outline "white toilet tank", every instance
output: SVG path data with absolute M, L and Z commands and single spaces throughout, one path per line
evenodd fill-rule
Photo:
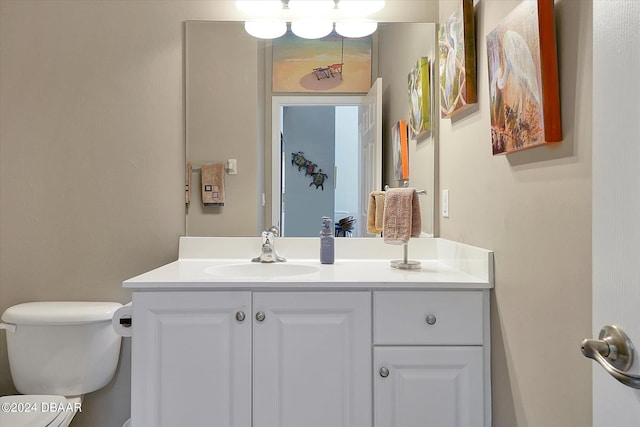
M 114 312 L 122 305 L 114 302 L 31 302 L 13 306 L 7 309 L 2 316 L 2 321 L 10 326 L 6 332 L 8 353 L 11 375 L 16 388 L 22 394 L 31 394 L 73 396 L 87 394 L 103 387 L 110 382 L 115 372 L 119 357 L 121 337 L 114 332 L 111 322 Z

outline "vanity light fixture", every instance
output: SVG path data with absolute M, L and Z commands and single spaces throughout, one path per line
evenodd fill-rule
M 331 21 L 323 20 L 296 20 L 291 22 L 291 30 L 297 37 L 308 39 L 319 39 L 325 37 L 331 33 L 333 29 L 333 24 Z
M 286 33 L 287 29 L 287 25 L 285 21 L 266 20 L 264 21 L 245 21 L 245 28 L 246 32 L 254 37 L 262 39 L 272 39 L 280 37 Z
M 377 22 L 373 21 L 353 21 L 351 22 L 336 22 L 335 27 L 336 32 L 340 35 L 344 37 L 351 38 L 358 38 L 367 36 L 375 32 L 377 28 Z
M 252 36 L 265 39 L 272 39 L 282 36 L 286 31 L 286 22 L 291 22 L 291 31 L 299 37 L 307 39 L 317 39 L 325 37 L 333 31 L 335 21 L 335 31 L 343 37 L 354 38 L 366 37 L 376 31 L 378 22 L 371 20 L 364 20 L 365 16 L 380 11 L 385 5 L 385 0 L 236 0 L 236 8 L 253 16 L 245 22 L 245 29 Z
M 314 14 L 326 12 L 333 10 L 335 8 L 336 4 L 334 0 L 289 0 L 287 4 L 288 4 L 288 9 L 294 12 L 298 12 L 306 14 Z

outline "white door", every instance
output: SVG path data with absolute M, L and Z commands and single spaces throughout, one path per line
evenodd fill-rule
M 201 427 L 210 426 L 251 427 L 251 292 L 184 292 L 133 292 L 133 307 L 134 329 L 132 345 L 132 379 L 131 400 L 132 406 L 131 421 L 133 426 L 174 427 L 178 426 Z
M 593 335 L 597 339 L 600 328 L 605 325 L 617 325 L 625 331 L 636 347 L 636 356 L 629 372 L 637 375 L 640 371 L 640 360 L 637 353 L 640 348 L 640 92 L 640 32 L 640 4 L 637 0 L 593 1 L 594 56 L 593 61 L 593 298 Z M 617 381 L 593 362 L 593 427 L 618 427 L 637 426 L 640 421 L 640 390 L 630 388 Z
M 367 229 L 363 226 L 367 223 L 368 202 L 369 194 L 375 190 L 382 190 L 382 79 L 378 77 L 365 98 L 365 102 L 359 106 L 358 118 L 360 133 L 360 156 L 359 160 L 360 174 L 360 186 L 359 209 L 360 214 L 359 223 L 363 225 L 359 230 L 363 230 L 362 237 Z
M 380 372 L 376 373 L 374 381 L 375 408 L 374 427 L 481 427 L 485 425 L 483 392 L 483 346 L 393 346 L 385 347 L 377 346 L 374 351 L 374 367 L 382 367 Z
M 366 292 L 267 292 L 254 294 L 254 321 L 253 427 L 371 427 L 371 305 L 370 294 Z

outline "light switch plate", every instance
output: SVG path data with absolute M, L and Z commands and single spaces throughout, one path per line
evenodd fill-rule
M 229 175 L 233 175 L 237 174 L 237 159 L 228 159 L 227 162 L 227 172 Z
M 442 216 L 446 218 L 449 218 L 449 190 L 445 188 L 442 192 Z

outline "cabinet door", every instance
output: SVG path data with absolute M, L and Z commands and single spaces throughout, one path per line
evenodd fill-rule
M 254 411 L 254 427 L 371 427 L 371 302 L 369 292 L 286 292 L 268 293 L 254 293 L 254 370 L 253 387 Z M 264 313 L 264 320 L 258 321 L 255 316 L 259 312 Z
M 192 292 L 134 292 L 133 299 L 132 384 L 132 427 L 216 426 L 251 427 L 251 292 Z M 244 312 L 247 318 L 241 321 L 242 317 L 238 312 Z
M 375 347 L 374 352 L 374 373 L 375 427 L 484 427 L 483 349 L 479 346 L 457 347 L 397 347 Z

